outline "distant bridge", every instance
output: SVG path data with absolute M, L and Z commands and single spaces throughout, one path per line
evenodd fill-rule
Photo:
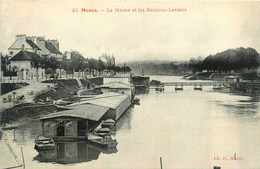
M 215 82 L 164 82 L 160 84 L 163 84 L 165 86 L 201 86 L 199 85 L 204 86 L 216 86 L 223 85 L 224 82 L 220 81 L 222 82 L 218 82 L 214 81 Z

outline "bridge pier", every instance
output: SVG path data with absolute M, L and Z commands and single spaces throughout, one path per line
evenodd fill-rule
M 183 90 L 183 86 L 182 84 L 179 88 L 178 85 L 175 85 L 175 90 Z
M 218 90 L 222 89 L 222 88 L 221 84 L 218 85 L 218 87 L 215 83 L 213 86 L 213 90 Z
M 202 86 L 201 84 L 198 88 L 195 84 L 194 86 L 194 90 L 202 90 Z

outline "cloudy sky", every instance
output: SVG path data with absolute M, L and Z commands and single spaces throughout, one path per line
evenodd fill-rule
M 86 57 L 98 58 L 103 53 L 113 54 L 118 62 L 153 59 L 172 60 L 184 60 L 193 57 L 201 56 L 205 57 L 230 48 L 245 47 L 253 47 L 260 53 L 260 2 L 172 2 L 168 1 L 160 2 L 152 1 L 135 2 L 123 1 L 102 2 L 64 1 L 59 0 L 53 1 L 43 1 L 1 0 L 0 42 L 1 52 L 6 53 L 9 46 L 14 42 L 16 34 L 25 34 L 29 36 L 44 36 L 48 39 L 58 39 L 60 43 L 60 50 L 63 51 L 77 50 Z M 126 13 L 110 12 L 106 12 L 107 8 L 112 9 L 119 8 L 132 10 L 138 8 L 146 9 L 151 8 L 161 9 L 176 8 L 186 9 L 186 12 L 130 12 Z M 81 8 L 92 9 L 97 9 L 101 12 L 95 13 L 80 12 Z M 79 10 L 79 12 L 72 12 L 73 7 Z

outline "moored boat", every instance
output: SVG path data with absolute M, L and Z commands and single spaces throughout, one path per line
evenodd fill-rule
M 102 124 L 102 127 L 105 128 L 112 128 L 114 126 L 115 122 L 113 119 L 109 119 L 105 120 Z
M 51 138 L 46 137 L 43 135 L 38 135 L 35 139 L 35 147 L 33 147 L 37 150 L 50 150 L 54 148 L 55 147 L 55 143 L 53 139 Z
M 140 105 L 140 99 L 138 98 L 134 98 L 133 100 L 132 98 L 132 103 L 138 105 Z
M 96 144 L 94 145 L 100 146 L 104 148 L 115 148 L 117 146 L 118 142 L 117 143 L 116 139 L 111 139 L 113 138 L 109 135 L 104 137 L 99 138 L 91 139 L 88 140 L 90 144 Z
M 101 128 L 97 130 L 96 133 L 97 135 L 102 136 L 107 136 L 110 132 L 110 128 Z

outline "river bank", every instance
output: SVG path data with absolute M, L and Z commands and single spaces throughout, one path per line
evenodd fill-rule
M 29 90 L 23 91 L 22 87 L 20 90 L 25 94 L 25 99 L 20 103 L 13 105 L 13 101 L 9 107 L 1 111 L 0 120 L 0 126 L 16 126 L 22 124 L 46 114 L 55 112 L 61 110 L 52 103 L 60 99 L 71 103 L 80 101 L 78 97 L 77 98 L 77 93 L 80 89 L 78 84 L 75 79 L 69 79 L 67 80 L 53 80 L 43 81 L 43 83 L 37 82 L 32 83 L 26 86 Z M 38 91 L 34 86 L 42 86 L 40 85 L 48 87 L 43 90 L 42 89 Z M 32 90 L 34 95 L 28 94 Z M 10 104 L 8 103 L 2 103 L 5 104 Z

